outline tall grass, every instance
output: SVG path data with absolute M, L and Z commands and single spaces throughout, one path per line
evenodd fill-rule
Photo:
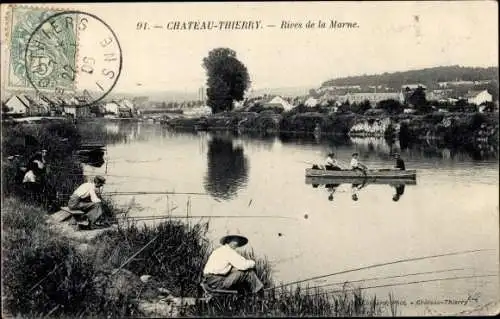
M 91 242 L 98 248 L 93 258 L 95 264 L 104 269 L 112 269 L 120 267 L 128 258 L 142 248 L 156 236 L 156 240 L 148 246 L 135 258 L 124 267 L 139 276 L 147 274 L 155 277 L 163 286 L 179 296 L 196 296 L 200 295 L 201 270 L 208 257 L 209 245 L 204 236 L 208 228 L 208 224 L 196 224 L 188 227 L 180 221 L 168 220 L 154 227 L 147 226 L 139 227 L 134 223 L 105 233 Z
M 18 199 L 8 198 L 2 202 L 2 217 L 3 221 L 2 238 L 2 271 L 3 305 L 5 310 L 12 315 L 24 317 L 39 317 L 49 315 L 59 317 L 77 316 L 84 317 L 117 317 L 130 316 L 137 312 L 135 305 L 126 295 L 121 299 L 115 300 L 108 298 L 102 293 L 102 289 L 94 279 L 97 275 L 97 271 L 93 263 L 75 249 L 70 242 L 61 238 L 52 232 L 46 225 L 44 221 L 45 211 L 38 207 L 22 203 Z
M 301 287 L 297 287 L 277 288 L 267 291 L 264 296 L 242 296 L 236 297 L 232 296 L 220 297 L 215 297 L 207 303 L 200 303 L 188 310 L 188 313 L 197 316 L 211 316 L 218 317 L 222 316 L 241 317 L 307 317 L 311 316 L 320 317 L 345 316 L 374 316 L 382 314 L 382 309 L 377 303 L 376 297 L 370 298 L 362 294 L 361 290 L 353 290 L 345 289 L 332 295 L 319 289 L 301 289 Z

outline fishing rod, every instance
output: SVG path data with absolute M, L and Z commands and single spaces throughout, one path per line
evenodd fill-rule
M 374 268 L 401 263 L 435 258 L 440 257 L 465 254 L 480 252 L 483 251 L 492 251 L 495 249 L 476 249 L 474 250 L 467 250 L 455 252 L 440 254 L 417 257 L 402 259 L 397 260 L 388 262 L 374 264 L 366 266 L 345 270 L 329 274 L 316 276 L 309 278 L 288 283 L 281 285 L 281 287 L 284 287 L 305 282 L 323 278 L 352 272 L 368 269 Z M 268 290 L 274 288 L 265 288 Z
M 268 215 L 250 215 L 246 216 L 228 215 L 188 215 L 167 215 L 163 216 L 139 216 L 135 217 L 131 216 L 117 217 L 124 219 L 145 220 L 164 219 L 175 218 L 270 218 L 289 219 L 296 220 L 296 218 L 284 216 Z
M 355 283 L 367 281 L 371 281 L 387 279 L 400 278 L 419 275 L 428 274 L 433 274 L 449 272 L 465 270 L 471 269 L 473 268 L 453 268 L 451 269 L 446 269 L 434 271 L 419 272 L 413 273 L 409 273 L 401 275 L 397 275 L 381 277 L 378 277 L 362 279 L 350 281 L 346 280 L 346 281 L 331 283 L 323 285 L 308 287 L 303 288 L 304 290 L 308 290 L 318 288 L 328 287 L 330 286 L 339 285 L 347 283 Z
M 391 287 L 398 286 L 402 286 L 421 283 L 452 280 L 467 279 L 481 278 L 492 277 L 498 277 L 498 274 L 487 274 L 485 275 L 478 275 L 462 276 L 448 277 L 432 279 L 414 281 L 398 283 L 387 284 L 371 286 L 346 289 L 338 290 L 340 289 L 316 293 L 315 296 L 338 293 L 348 291 L 363 290 L 379 288 Z
M 192 195 L 203 195 L 210 196 L 210 194 L 208 193 L 194 192 L 182 192 L 164 191 L 140 192 L 141 191 L 134 192 L 130 191 L 132 192 L 109 192 L 102 194 L 105 195 L 112 196 L 129 195 L 127 196 L 134 195 L 169 195 L 173 194 Z

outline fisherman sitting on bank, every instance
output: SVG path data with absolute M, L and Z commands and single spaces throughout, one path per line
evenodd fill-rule
M 325 170 L 334 170 L 339 171 L 337 170 L 342 170 L 342 168 L 339 164 L 337 160 L 335 158 L 335 154 L 333 153 L 329 153 L 325 161 L 325 162 L 324 166 Z
M 240 293 L 247 293 L 245 292 L 257 293 L 263 288 L 263 284 L 257 276 L 254 269 L 255 265 L 255 261 L 246 259 L 238 253 L 235 249 L 243 246 L 247 244 L 248 239 L 242 236 L 236 235 L 229 235 L 221 238 L 220 242 L 222 246 L 214 250 L 210 255 L 203 271 L 204 277 L 204 282 L 210 289 L 223 290 L 236 290 Z
M 103 212 L 101 199 L 99 197 L 101 188 L 105 183 L 105 178 L 99 175 L 94 178 L 93 182 L 87 182 L 78 187 L 71 196 L 68 203 L 68 207 L 72 210 L 80 210 L 86 213 L 85 215 L 88 221 L 88 227 L 92 229 L 92 226 L 100 226 L 97 222 L 102 215 Z

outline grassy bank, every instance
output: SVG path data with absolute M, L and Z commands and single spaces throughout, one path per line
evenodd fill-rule
M 2 204 L 2 262 L 3 308 L 12 315 L 31 318 L 35 318 L 49 315 L 55 317 L 121 317 L 134 315 L 134 304 L 125 298 L 119 299 L 108 298 L 102 293 L 98 283 L 93 280 L 98 275 L 98 270 L 88 257 L 78 252 L 70 242 L 60 237 L 46 226 L 44 218 L 47 213 L 39 207 L 23 203 L 19 199 L 5 198 Z

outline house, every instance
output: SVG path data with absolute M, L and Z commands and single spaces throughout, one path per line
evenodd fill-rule
M 9 98 L 5 104 L 7 108 L 7 112 L 5 113 L 6 115 L 19 116 L 28 116 L 30 112 L 30 101 L 23 95 L 15 95 L 10 98 Z
M 36 101 L 28 95 L 20 94 L 11 97 L 5 104 L 8 111 L 4 114 L 15 116 L 29 116 L 48 115 L 50 112 L 50 107 L 44 100 Z
M 444 101 L 450 97 L 452 95 L 453 91 L 454 90 L 448 89 L 437 89 L 432 91 L 428 94 L 427 100 L 428 99 L 429 100 Z
M 304 102 L 304 105 L 310 107 L 314 107 L 318 104 L 318 100 L 316 98 L 310 97 Z
M 64 113 L 68 115 L 70 115 L 74 118 L 80 118 L 89 117 L 90 115 L 90 110 L 88 106 L 84 106 L 76 105 L 69 104 L 64 106 Z
M 264 108 L 275 108 L 273 107 L 281 108 L 285 111 L 288 111 L 292 109 L 293 107 L 293 105 L 288 102 L 281 97 L 280 96 L 276 96 L 268 102 L 263 104 Z
M 104 104 L 104 110 L 106 114 L 117 115 L 115 116 L 124 117 L 132 117 L 135 111 L 135 109 L 134 104 L 130 101 L 125 99 L 119 102 L 118 101 L 114 101 Z
M 486 102 L 491 102 L 493 101 L 492 96 L 487 90 L 483 90 L 481 91 L 469 91 L 466 96 L 467 100 L 469 104 L 480 105 Z
M 396 93 L 398 92 L 392 93 L 388 92 L 378 93 L 371 92 L 367 93 L 347 93 L 346 95 L 339 97 L 339 101 L 344 102 L 348 100 L 351 104 L 356 103 L 358 104 L 368 100 L 373 107 L 379 102 L 385 100 L 394 100 L 398 101 L 402 103 L 404 101 L 404 97 L 402 92 Z
M 119 113 L 119 109 L 120 105 L 115 101 L 114 101 L 107 103 L 104 105 L 105 113 L 109 114 L 118 115 Z
M 67 101 L 67 103 L 63 106 L 64 112 L 65 114 L 70 115 L 74 118 L 81 118 L 90 117 L 90 110 L 89 106 L 85 105 L 81 105 L 77 103 L 75 103 L 76 99 L 72 98 L 71 100 Z

